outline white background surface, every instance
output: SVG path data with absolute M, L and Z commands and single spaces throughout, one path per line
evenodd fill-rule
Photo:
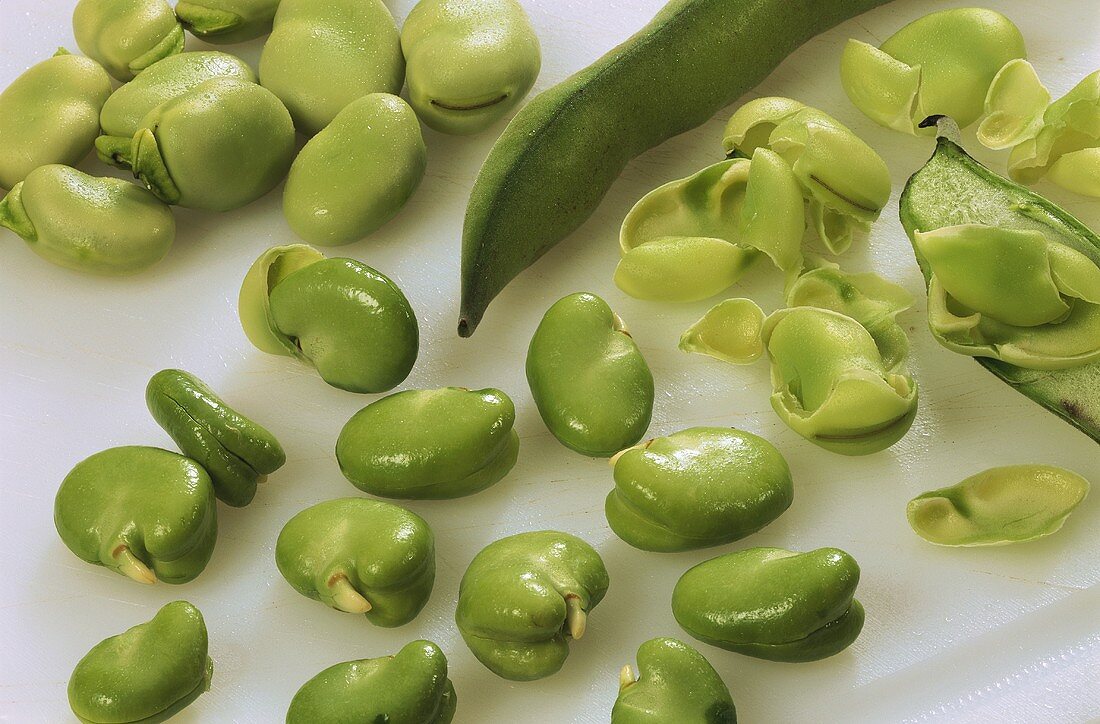
M 791 57 L 753 94 L 786 94 L 828 111 L 860 133 L 889 162 L 896 192 L 868 241 L 856 244 L 844 266 L 874 270 L 908 287 L 920 301 L 900 318 L 913 337 L 912 370 L 921 385 L 921 408 L 912 431 L 891 450 L 862 459 L 839 458 L 804 441 L 779 422 L 768 405 L 767 364 L 740 369 L 676 351 L 677 335 L 714 301 L 675 307 L 627 299 L 612 283 L 618 224 L 633 202 L 650 189 L 720 159 L 721 129 L 731 110 L 632 162 L 590 222 L 507 288 L 470 341 L 455 336 L 460 228 L 468 189 L 500 126 L 470 140 L 425 132 L 431 155 L 426 181 L 402 214 L 373 237 L 337 251 L 375 266 L 401 284 L 420 318 L 423 349 L 406 387 L 499 386 L 517 401 L 521 454 L 513 473 L 489 491 L 461 500 L 409 504 L 436 529 L 439 565 L 434 595 L 418 620 L 388 631 L 297 595 L 275 570 L 272 548 L 281 525 L 306 505 L 358 492 L 339 474 L 332 450 L 342 423 L 372 398 L 335 390 L 298 362 L 254 351 L 239 328 L 234 304 L 242 274 L 262 249 L 294 240 L 281 215 L 279 191 L 238 212 L 215 216 L 178 209 L 179 237 L 168 258 L 145 274 L 124 280 L 86 277 L 48 265 L 6 230 L 0 235 L 0 721 L 69 721 L 65 684 L 75 662 L 96 642 L 145 620 L 170 599 L 187 598 L 206 615 L 215 667 L 212 689 L 176 719 L 181 722 L 277 722 L 300 684 L 340 660 L 387 655 L 418 636 L 432 638 L 446 650 L 460 701 L 456 722 L 605 722 L 616 696 L 618 671 L 646 638 L 680 633 L 668 608 L 672 585 L 689 565 L 742 546 L 843 547 L 860 562 L 867 624 L 859 640 L 840 656 L 810 664 L 772 664 L 698 644 L 729 684 L 743 722 L 858 721 L 1087 721 L 1100 715 L 1100 488 L 1055 536 L 1013 548 L 937 549 L 916 538 L 905 523 L 904 505 L 913 495 L 995 465 L 1041 461 L 1076 469 L 1100 486 L 1098 445 L 992 378 L 973 362 L 940 349 L 926 332 L 922 281 L 896 217 L 896 193 L 931 151 L 932 142 L 889 132 L 862 118 L 839 89 L 837 62 L 846 37 L 878 42 L 920 14 L 956 3 L 899 0 L 818 37 Z M 606 527 L 601 504 L 612 483 L 606 461 L 585 459 L 556 444 L 537 415 L 522 373 L 525 348 L 542 312 L 560 296 L 578 290 L 596 291 L 625 318 L 652 367 L 658 390 L 651 435 L 699 424 L 734 425 L 766 436 L 787 454 L 797 484 L 794 506 L 769 528 L 733 546 L 681 554 L 646 554 L 621 543 Z M 281 438 L 289 458 L 245 510 L 219 505 L 219 541 L 209 568 L 190 585 L 144 587 L 77 559 L 63 547 L 52 526 L 52 500 L 59 482 L 77 461 L 110 445 L 172 443 L 145 411 L 142 389 L 152 372 L 171 365 L 189 369 Z M 532 684 L 505 683 L 480 666 L 461 642 L 452 620 L 460 575 L 480 547 L 506 534 L 550 527 L 578 534 L 600 549 L 611 574 L 611 588 L 559 675 Z M 647 22 L 662 0 L 525 0 L 543 45 L 542 90 L 590 62 Z M 1057 97 L 1100 64 L 1100 7 L 1093 1 L 989 0 L 1021 26 L 1039 73 Z M 0 0 L 0 85 L 71 40 L 69 0 Z M 769 309 L 779 303 L 780 279 L 762 268 L 729 296 L 752 296 Z M 1100 226 L 1100 205 L 1044 184 L 1041 189 L 1094 227 Z M 1005 153 L 978 155 L 1003 173 Z M 413 0 L 390 0 L 400 22 Z M 237 48 L 254 65 L 259 42 Z M 107 173 L 93 158 L 82 168 Z

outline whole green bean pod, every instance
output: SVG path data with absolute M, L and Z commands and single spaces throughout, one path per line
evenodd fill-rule
M 472 190 L 463 230 L 462 287 L 459 335 L 471 336 L 491 300 L 517 275 L 588 218 L 630 159 L 671 137 L 695 127 L 764 79 L 782 60 L 812 36 L 887 0 L 671 0 L 646 27 L 590 66 L 534 98 L 510 123 L 489 153 Z

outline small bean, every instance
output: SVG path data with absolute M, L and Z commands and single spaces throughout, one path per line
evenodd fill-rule
M 73 31 L 79 48 L 90 58 L 102 64 L 111 75 L 124 83 L 159 60 L 183 51 L 185 42 L 184 33 L 173 10 L 165 0 L 78 0 L 73 15 Z

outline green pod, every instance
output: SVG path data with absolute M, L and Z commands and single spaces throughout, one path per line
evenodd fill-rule
M 824 112 L 787 98 L 767 97 L 750 101 L 737 110 L 726 125 L 723 142 L 726 153 L 754 157 L 761 148 L 770 148 L 788 163 L 809 205 L 809 218 L 822 242 L 834 253 L 843 253 L 850 246 L 854 232 L 865 232 L 878 217 L 890 197 L 891 181 L 887 165 L 876 152 L 844 125 Z M 764 218 L 771 218 L 774 194 L 766 197 Z
M 930 160 L 909 179 L 899 203 L 901 222 L 914 244 L 915 255 L 929 286 L 929 324 L 938 340 L 955 351 L 972 356 L 1003 381 L 1100 442 L 1100 400 L 1094 392 L 1100 387 L 1100 364 L 1095 355 L 1100 339 L 1100 306 L 1087 300 L 1096 296 L 1095 274 L 1100 265 L 1100 236 L 1052 202 L 996 174 L 974 160 L 953 141 L 942 135 Z M 925 251 L 929 237 L 946 235 L 952 255 L 970 246 L 969 263 L 982 262 L 973 271 L 971 301 L 987 308 L 985 313 L 967 307 L 947 292 Z M 1011 307 L 987 304 L 998 299 L 1024 305 L 1061 303 L 1070 309 L 1067 317 L 1030 327 L 1018 325 L 1020 309 L 1007 319 L 997 318 Z M 1011 284 L 1028 279 L 1028 299 L 1006 299 L 1002 289 L 988 288 L 999 277 Z M 949 227 L 968 227 L 965 233 L 974 236 L 968 225 L 991 227 L 977 233 L 977 242 L 959 246 Z M 1013 254 L 1025 248 L 1038 265 L 1032 269 L 1022 268 Z M 962 271 L 952 285 L 958 291 L 971 274 Z M 941 272 L 955 262 L 939 259 Z M 990 256 L 981 261 L 978 250 Z
M 592 214 L 611 185 L 632 158 L 670 138 L 708 121 L 715 112 L 751 89 L 807 39 L 848 18 L 881 4 L 886 0 L 759 0 L 749 3 L 726 0 L 671 0 L 644 28 L 591 65 L 533 98 L 513 119 L 488 154 L 469 198 L 463 233 L 459 335 L 471 335 L 492 299 L 516 276 L 583 223 Z
M 260 256 L 247 273 L 240 292 L 238 310 L 245 333 L 256 347 L 268 353 L 293 356 L 316 368 L 321 378 L 333 386 L 354 392 L 383 392 L 393 388 L 409 375 L 419 350 L 419 330 L 410 304 L 396 284 L 377 271 L 353 259 L 328 259 L 307 244 L 274 247 Z
M 212 484 L 206 471 L 193 460 L 159 448 L 136 446 L 109 448 L 78 463 L 61 483 L 55 499 L 54 522 L 62 541 L 78 557 L 93 564 L 101 565 L 141 583 L 151 584 L 159 580 L 173 584 L 186 583 L 200 574 L 211 557 L 217 536 L 216 505 Z
M 515 0 L 482 0 L 472 3 L 465 0 L 419 0 L 403 23 L 401 37 L 411 104 L 425 124 L 440 132 L 461 135 L 478 133 L 502 118 L 517 106 L 530 90 L 539 73 L 541 62 L 539 41 L 521 4 Z
M 1070 514 L 1083 500 L 1089 491 L 1089 482 L 1072 471 L 1048 465 L 1016 465 L 989 469 L 971 476 L 952 486 L 923 493 L 909 502 L 906 511 L 909 524 L 918 535 L 934 544 L 948 546 L 988 546 L 1030 541 L 1058 532 Z
M 229 77 L 248 82 L 256 82 L 256 76 L 246 62 L 232 55 L 216 51 L 183 52 L 169 57 L 155 63 L 131 81 L 114 91 L 104 104 L 99 117 L 103 135 L 118 137 L 128 146 L 130 140 L 141 128 L 142 119 L 159 105 L 189 91 L 203 82 L 214 78 Z M 99 154 L 106 163 L 113 163 L 110 148 L 104 147 Z
M 477 659 L 497 675 L 509 680 L 526 681 L 547 677 L 560 669 L 569 653 L 568 638 L 579 639 L 584 634 L 588 613 L 603 599 L 609 584 L 608 573 L 598 553 L 584 541 L 571 535 L 555 531 L 539 531 L 514 535 L 492 542 L 473 559 L 461 580 L 456 615 L 459 632 Z
M 209 472 L 216 496 L 231 506 L 241 507 L 252 501 L 258 484 L 285 463 L 285 454 L 279 443 L 269 431 L 232 409 L 207 385 L 190 373 L 175 369 L 166 369 L 154 374 L 146 386 L 146 402 L 152 416 L 170 435 L 184 454 L 200 463 Z
M 448 676 L 448 662 L 443 652 L 432 641 L 418 640 L 405 645 L 396 655 L 340 663 L 326 669 L 304 684 L 292 699 L 286 719 L 286 724 L 341 724 L 355 722 L 373 722 L 391 724 L 448 724 L 453 718 L 457 703 L 454 687 Z
M 982 116 L 987 91 L 997 73 L 1010 61 L 1027 57 L 1024 40 L 1018 28 L 1005 16 L 992 10 L 969 7 L 948 9 L 926 15 L 901 28 L 878 48 L 856 40 L 849 40 L 841 59 L 841 82 L 848 97 L 857 108 L 880 125 L 910 134 L 918 134 L 918 124 L 926 117 L 934 114 L 951 116 L 964 128 Z
M 306 143 L 291 167 L 284 190 L 283 212 L 292 230 L 307 242 L 320 245 L 340 245 L 359 240 L 382 226 L 399 212 L 420 184 L 427 165 L 427 151 L 416 115 L 406 102 L 397 96 L 384 93 L 372 93 L 352 102 L 342 109 L 329 124 Z
M 167 720 L 183 709 L 209 688 L 214 665 L 208 654 L 208 634 L 201 612 L 190 603 L 180 600 L 168 604 L 161 608 L 152 619 L 97 644 L 77 664 L 68 682 L 68 698 L 71 709 L 81 721 L 90 724 L 108 722 L 115 724 L 150 724 Z
M 116 79 L 125 82 L 161 59 L 183 51 L 185 40 L 183 31 L 172 9 L 165 0 L 79 0 L 73 12 L 73 32 L 79 48 L 90 58 L 101 64 Z
M 679 348 L 737 364 L 749 364 L 767 352 L 771 360 L 772 407 L 786 424 L 809 441 L 831 451 L 848 455 L 865 455 L 880 451 L 897 442 L 910 428 L 917 410 L 918 392 L 916 382 L 905 370 L 909 341 L 894 317 L 913 302 L 905 290 L 872 274 L 845 275 L 834 265 L 821 265 L 806 272 L 788 288 L 787 307 L 765 317 L 757 305 L 748 299 L 730 299 L 716 306 L 682 335 Z
M 179 0 L 174 10 L 184 28 L 207 43 L 218 44 L 240 43 L 271 33 L 273 21 L 281 0 Z
M 692 647 L 674 638 L 661 637 L 649 640 L 640 646 L 637 653 L 638 678 L 628 664 L 620 674 L 620 692 L 611 713 L 611 724 L 667 724 L 672 721 L 681 724 L 736 724 L 737 719 L 735 706 L 728 688 L 706 658 Z
M 460 497 L 478 492 L 500 481 L 516 463 L 520 440 L 514 429 L 515 407 L 508 395 L 496 389 L 471 390 L 449 387 L 435 390 L 408 390 L 388 396 L 370 404 L 355 414 L 341 430 L 336 446 L 336 456 L 343 474 L 358 488 L 370 494 L 391 498 L 439 499 Z
M 62 49 L 54 56 L 33 66 L 22 74 L 0 93 L 0 187 L 11 189 L 38 167 L 51 164 L 75 165 L 88 154 L 99 130 L 100 109 L 111 94 L 111 81 L 102 67 L 90 59 L 70 54 Z
M 401 626 L 414 619 L 428 601 L 435 579 L 435 549 L 433 532 L 421 517 L 393 504 L 361 498 L 343 498 L 323 502 L 301 511 L 287 522 L 278 536 L 275 552 L 276 563 L 284 578 L 301 594 L 340 611 L 363 615 L 373 624 L 386 627 Z
M 329 124 L 344 107 L 362 96 L 374 93 L 399 94 L 404 81 L 405 65 L 395 21 L 381 0 L 282 0 L 274 19 L 273 31 L 264 46 L 259 65 L 260 82 L 281 99 L 290 112 L 297 130 L 307 135 L 314 135 Z
M 605 512 L 610 528 L 627 543 L 643 550 L 666 552 L 690 550 L 729 543 L 756 532 L 777 518 L 793 501 L 794 490 L 789 469 L 781 453 L 763 438 L 731 428 L 695 427 L 624 450 L 612 460 L 616 488 L 606 497 Z
M 672 609 L 677 622 L 691 635 L 701 641 L 735 652 L 772 661 L 791 662 L 813 661 L 834 655 L 846 648 L 858 637 L 864 622 L 864 609 L 853 597 L 860 575 L 859 567 L 851 556 L 837 548 L 821 548 L 804 554 L 777 548 L 757 547 L 725 554 L 696 565 L 681 576 L 673 591 Z
M 109 177 L 95 178 L 67 166 L 47 165 L 36 169 L 14 186 L 9 194 L 0 201 L 0 226 L 9 228 L 21 237 L 35 253 L 54 264 L 79 271 L 103 274 L 129 274 L 146 268 L 164 257 L 175 239 L 175 223 L 171 210 L 151 193 L 132 183 Z
M 287 110 L 273 94 L 257 84 L 230 77 L 220 77 L 205 81 L 156 107 L 141 120 L 139 130 L 130 138 L 102 135 L 96 142 L 98 155 L 122 168 L 129 168 L 159 198 L 169 204 L 214 211 L 226 211 L 241 207 L 263 196 L 283 180 L 292 163 L 296 149 L 293 125 Z
M 562 444 L 580 453 L 595 457 L 608 457 L 640 440 L 650 423 L 654 397 L 653 377 L 643 356 L 622 322 L 601 298 L 589 293 L 576 293 L 563 298 L 550 307 L 533 335 L 526 358 L 526 374 L 534 400 L 547 427 Z

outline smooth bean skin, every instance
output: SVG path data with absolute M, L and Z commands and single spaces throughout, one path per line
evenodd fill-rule
M 949 115 L 962 127 L 970 125 L 982 115 L 986 93 L 996 74 L 1009 61 L 1027 56 L 1024 40 L 1018 28 L 1005 16 L 992 10 L 971 7 L 949 9 L 928 14 L 901 28 L 878 48 L 856 40 L 849 40 L 841 58 L 841 83 L 851 102 L 870 118 L 881 125 L 911 134 L 921 133 L 917 125 L 930 115 Z
M 153 64 L 139 75 L 113 92 L 104 104 L 99 117 L 103 135 L 130 138 L 140 130 L 142 119 L 159 105 L 189 91 L 207 80 L 220 77 L 232 77 L 242 81 L 256 83 L 256 75 L 244 61 L 232 55 L 216 51 L 195 51 L 170 56 Z M 105 161 L 111 163 L 109 152 Z
M 181 0 L 175 5 L 175 12 L 184 28 L 207 43 L 218 44 L 229 44 L 243 42 L 269 34 L 281 0 Z
M 242 507 L 252 501 L 259 483 L 285 463 L 285 453 L 276 439 L 269 431 L 231 408 L 207 385 L 192 374 L 176 369 L 158 371 L 149 381 L 146 388 L 146 403 L 153 417 L 175 441 L 183 453 L 201 464 L 209 474 L 217 497 L 231 506 Z
M 344 476 L 363 492 L 390 498 L 455 498 L 479 492 L 501 480 L 516 463 L 520 440 L 514 429 L 515 407 L 510 398 L 498 389 L 471 390 L 451 387 L 434 390 L 408 390 L 388 396 L 370 404 L 355 414 L 341 430 L 336 446 L 336 456 Z
M 654 397 L 653 376 L 640 351 L 621 321 L 601 298 L 591 293 L 576 293 L 562 298 L 547 311 L 531 339 L 526 360 L 526 374 L 534 400 L 547 427 L 564 446 L 591 457 L 608 457 L 640 440 L 650 422 Z
M 10 190 L 38 167 L 51 164 L 75 165 L 88 154 L 99 130 L 99 113 L 111 93 L 111 81 L 104 69 L 95 61 L 62 51 L 52 57 L 33 66 L 22 74 L 0 93 L 0 186 Z
M 314 135 L 330 123 L 343 108 L 362 96 L 374 93 L 399 94 L 404 81 L 405 65 L 395 20 L 381 0 L 282 0 L 275 16 L 273 30 L 264 47 L 259 66 L 260 82 L 281 99 L 290 112 L 297 130 L 306 135 Z
M 715 112 L 753 88 L 801 43 L 839 22 L 883 3 L 879 0 L 755 0 L 749 3 L 723 0 L 672 0 L 640 31 L 589 66 L 533 98 L 513 118 L 488 155 L 471 192 L 463 228 L 462 285 L 458 334 L 469 337 L 478 325 L 488 305 L 511 280 L 579 226 L 593 213 L 609 188 L 631 159 L 669 138 L 708 121 Z
M 697 549 L 732 542 L 764 528 L 792 504 L 794 492 L 788 465 L 778 450 L 764 439 L 732 428 L 696 427 L 658 438 L 626 450 L 613 461 L 615 487 L 605 501 L 605 514 L 612 530 L 624 541 L 642 550 L 668 552 Z
M 416 514 L 392 504 L 363 498 L 342 498 L 319 503 L 295 515 L 283 528 L 276 543 L 275 560 L 282 575 L 299 593 L 341 611 L 363 615 L 373 624 L 385 627 L 401 626 L 415 618 L 429 598 L 435 579 L 435 554 L 434 537 L 427 523 Z
M 384 93 L 372 93 L 352 102 L 342 109 L 329 124 L 306 143 L 291 166 L 283 195 L 283 212 L 292 230 L 309 243 L 320 245 L 341 245 L 364 238 L 390 220 L 401 210 L 420 184 L 427 164 L 427 151 L 416 115 L 406 102 L 397 96 Z
M 977 138 L 986 147 L 996 150 L 1012 147 L 1039 134 L 1044 124 L 1044 116 L 1051 99 L 1050 91 L 1043 85 L 1034 68 L 1028 61 L 1021 58 L 1010 61 L 1003 66 L 992 81 L 987 92 L 984 105 L 984 115 L 976 131 Z M 1012 169 L 1010 157 L 1010 174 Z
M 517 534 L 495 541 L 482 550 L 471 562 L 461 581 L 456 616 L 459 632 L 478 660 L 499 677 L 517 681 L 527 681 L 547 677 L 560 669 L 569 653 L 568 637 L 578 639 L 583 635 L 588 613 L 603 599 L 609 584 L 608 573 L 598 553 L 584 541 L 569 534 L 549 530 Z
M 629 665 L 622 670 L 619 694 L 611 713 L 611 724 L 667 724 L 672 721 L 681 724 L 736 724 L 737 718 L 733 699 L 725 683 L 704 656 L 692 647 L 674 638 L 662 637 L 648 640 L 638 648 L 637 659 L 639 677 L 635 677 Z
M 222 77 L 208 80 L 154 108 L 140 122 L 140 128 L 129 141 L 122 137 L 101 137 L 96 143 L 101 157 L 117 158 L 116 165 L 133 170 L 135 176 L 166 203 L 213 211 L 227 211 L 241 207 L 263 196 L 283 180 L 291 165 L 296 149 L 293 125 L 287 110 L 274 95 L 259 85 L 234 78 Z
M 206 471 L 193 460 L 159 448 L 136 446 L 109 448 L 93 455 L 76 465 L 61 483 L 55 499 L 54 522 L 62 541 L 78 557 L 93 564 L 101 565 L 141 583 L 163 582 L 177 584 L 192 580 L 204 569 L 212 554 L 217 535 L 216 506 L 213 487 Z
M 1066 469 L 1045 465 L 1015 465 L 989 469 L 971 476 L 952 486 L 922 493 L 908 503 L 906 513 L 910 526 L 919 536 L 932 543 L 945 546 L 988 546 L 1030 541 L 1058 532 L 1074 509 L 1083 501 L 1090 487 L 1086 479 Z
M 418 640 L 405 645 L 396 655 L 340 663 L 326 669 L 304 684 L 292 699 L 286 720 L 287 724 L 349 724 L 353 722 L 384 722 L 388 724 L 448 724 L 453 718 L 458 700 L 452 683 L 448 678 L 448 662 L 443 652 L 432 641 Z
M 166 255 L 175 238 L 175 223 L 171 210 L 151 193 L 135 184 L 110 177 L 95 178 L 67 166 L 47 165 L 35 169 L 0 202 L 0 226 L 7 227 L 24 239 L 33 252 L 54 264 L 78 271 L 108 275 L 136 273 L 154 264 Z
M 77 664 L 68 682 L 68 698 L 71 709 L 82 722 L 96 723 L 139 724 L 165 721 L 183 709 L 209 688 L 214 665 L 208 655 L 208 635 L 204 620 L 199 610 L 188 602 L 180 600 L 163 606 L 152 619 L 97 644 Z
M 73 12 L 73 31 L 79 48 L 90 58 L 101 64 L 116 79 L 126 82 L 159 60 L 183 51 L 185 40 L 183 31 L 172 9 L 165 0 L 79 0 Z
M 776 548 L 759 547 L 729 553 L 704 562 L 688 570 L 678 581 L 673 592 L 672 609 L 677 622 L 693 637 L 721 648 L 772 661 L 799 662 L 818 660 L 839 653 L 856 639 L 864 622 L 864 609 L 853 597 L 859 578 L 859 566 L 847 553 L 835 548 L 821 548 L 804 554 Z
M 419 0 L 404 22 L 401 31 L 401 46 L 407 64 L 406 73 L 411 104 L 425 124 L 437 131 L 458 135 L 476 134 L 501 119 L 517 106 L 531 89 L 542 65 L 539 41 L 521 4 L 515 0 Z
M 787 287 L 786 307 L 767 316 L 749 299 L 730 299 L 714 307 L 682 335 L 679 348 L 737 364 L 750 364 L 767 352 L 771 362 L 772 406 L 780 418 L 805 439 L 833 452 L 848 455 L 868 455 L 892 446 L 910 429 L 917 410 L 918 390 L 915 380 L 907 373 L 908 338 L 894 317 L 913 302 L 907 291 L 873 274 L 844 274 L 835 265 L 819 262 Z
M 307 244 L 274 247 L 260 256 L 246 275 L 237 305 L 245 333 L 257 348 L 269 353 L 293 356 L 314 367 L 328 384 L 354 392 L 387 392 L 406 378 L 415 363 L 419 347 L 419 332 L 416 318 L 404 294 L 388 277 L 353 259 L 328 259 Z

